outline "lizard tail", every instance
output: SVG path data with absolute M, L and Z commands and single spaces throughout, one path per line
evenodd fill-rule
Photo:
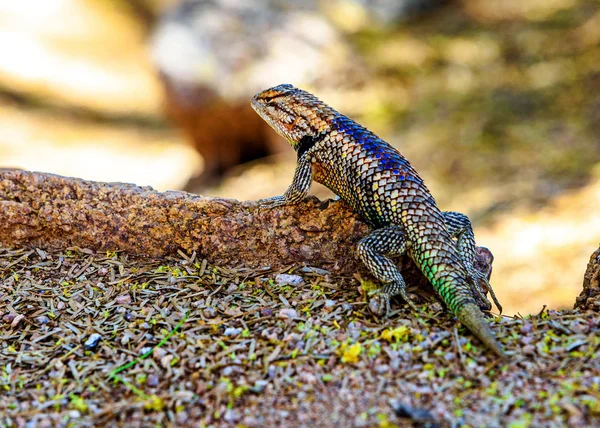
M 466 303 L 465 305 L 457 309 L 456 314 L 460 322 L 464 325 L 492 351 L 500 357 L 506 359 L 507 357 L 501 345 L 496 339 L 494 334 L 490 327 L 484 318 L 482 312 L 476 304 L 472 303 Z

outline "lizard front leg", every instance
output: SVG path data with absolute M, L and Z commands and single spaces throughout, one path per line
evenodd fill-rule
M 296 167 L 292 183 L 283 195 L 260 200 L 259 203 L 263 208 L 273 208 L 285 205 L 295 204 L 303 200 L 307 196 L 311 186 L 312 180 L 312 164 L 308 156 L 304 156 L 298 159 L 298 163 Z
M 481 290 L 480 284 L 484 284 L 485 288 L 489 291 L 492 299 L 502 314 L 502 306 L 500 305 L 490 284 L 487 277 L 481 272 L 474 268 L 476 247 L 475 239 L 470 220 L 466 215 L 458 212 L 447 211 L 442 213 L 447 228 L 452 237 L 457 239 L 456 246 L 465 267 L 475 286 L 475 291 L 478 295 L 479 299 L 482 300 L 487 310 L 491 309 L 491 305 Z
M 376 278 L 384 284 L 377 292 L 376 298 L 372 299 L 369 305 L 370 310 L 378 315 L 389 312 L 390 305 L 389 300 L 395 295 L 400 294 L 407 303 L 416 311 L 416 307 L 406 293 L 406 284 L 399 270 L 394 262 L 385 255 L 394 256 L 399 256 L 405 253 L 410 245 L 406 240 L 402 228 L 393 224 L 384 228 L 375 230 L 358 243 L 357 252 L 362 261 Z

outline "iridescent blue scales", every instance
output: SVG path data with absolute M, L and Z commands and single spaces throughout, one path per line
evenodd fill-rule
M 252 106 L 278 133 L 288 140 L 297 153 L 298 161 L 293 181 L 285 194 L 262 201 L 263 206 L 272 207 L 299 202 L 307 195 L 313 180 L 325 185 L 351 205 L 375 229 L 358 244 L 358 255 L 378 280 L 384 284 L 369 307 L 379 315 L 389 310 L 389 299 L 398 293 L 415 308 L 405 291 L 406 286 L 400 272 L 390 257 L 408 253 L 431 283 L 451 311 L 483 342 L 498 355 L 503 357 L 504 353 L 479 308 L 489 310 L 491 306 L 480 286 L 491 291 L 486 279 L 473 266 L 475 258 L 475 241 L 469 220 L 464 214 L 450 212 L 441 212 L 423 181 L 409 163 L 397 150 L 368 130 L 325 104 L 312 95 L 291 85 L 284 84 L 265 90 L 252 98 Z

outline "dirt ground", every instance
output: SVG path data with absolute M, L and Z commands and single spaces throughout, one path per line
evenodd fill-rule
M 141 259 L 119 254 L 73 249 L 61 253 L 0 248 L 0 402 L 1 426 L 171 425 L 216 426 L 445 426 L 590 426 L 600 423 L 600 314 L 547 310 L 525 318 L 489 317 L 510 358 L 500 362 L 436 303 L 424 305 L 419 313 L 411 313 L 398 300 L 388 320 L 374 319 L 367 309 L 367 299 L 358 278 L 334 276 L 324 271 L 306 267 L 279 272 L 223 268 L 181 253 L 177 258 Z

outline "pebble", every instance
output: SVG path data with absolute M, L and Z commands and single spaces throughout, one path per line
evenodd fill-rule
M 181 411 L 179 411 L 176 415 L 176 420 L 177 424 L 182 425 L 186 425 L 189 419 L 189 416 L 187 412 L 183 410 Z
M 12 313 L 7 313 L 7 314 L 3 316 L 3 321 L 6 323 L 11 323 L 14 319 L 16 316 L 16 314 Z
M 283 308 L 285 309 L 281 309 L 278 313 L 278 318 L 290 318 L 290 319 L 299 317 L 298 316 L 298 312 L 294 309 L 288 308 Z
M 212 318 L 216 317 L 217 313 L 216 309 L 213 307 L 208 307 L 204 309 L 203 312 L 204 317 L 208 318 Z
M 235 409 L 227 409 L 224 414 L 223 417 L 224 421 L 228 422 L 229 423 L 233 423 L 239 420 L 240 420 L 241 416 L 239 412 Z
M 147 380 L 146 382 L 148 386 L 153 387 L 154 387 L 158 386 L 159 382 L 159 380 L 158 376 L 154 374 L 150 374 L 149 376 L 148 374 Z
M 267 307 L 266 308 L 262 308 L 260 311 L 260 315 L 263 317 L 268 317 L 273 316 L 273 311 L 271 308 Z
M 238 289 L 238 285 L 233 283 L 232 284 L 231 283 L 227 289 L 227 293 L 232 293 L 237 291 Z
M 283 274 L 278 274 L 276 275 L 275 276 L 275 283 L 278 285 L 282 285 L 286 284 L 293 285 L 298 285 L 303 284 L 304 280 L 301 276 L 297 275 Z
M 238 335 L 242 332 L 242 329 L 240 328 L 235 328 L 229 327 L 225 329 L 224 336 L 229 337 L 234 337 Z
M 532 332 L 533 330 L 533 326 L 531 322 L 529 322 L 525 321 L 521 328 L 521 333 L 526 334 L 528 334 Z
M 157 347 L 153 349 L 153 358 L 157 360 L 161 359 L 163 357 L 167 354 L 166 350 Z
M 376 372 L 381 374 L 385 373 L 389 371 L 389 366 L 385 364 L 383 364 L 375 366 L 375 370 Z
M 166 369 L 170 368 L 171 367 L 171 363 L 174 358 L 174 356 L 170 354 L 168 355 L 166 355 L 160 359 L 160 363 L 163 368 Z
M 36 317 L 36 322 L 43 325 L 48 323 L 50 320 L 47 316 L 43 315 L 41 316 Z
M 84 345 L 86 350 L 88 350 L 92 351 L 96 349 L 102 338 L 102 337 L 99 333 L 94 333 L 89 336 Z
M 132 300 L 130 295 L 128 294 L 124 294 L 117 296 L 116 300 L 117 304 L 123 305 L 126 304 L 130 304 Z
M 258 393 L 263 392 L 265 388 L 268 384 L 269 382 L 265 380 L 257 380 L 254 385 L 252 389 L 253 391 Z
M 348 312 L 353 310 L 353 305 L 347 302 L 343 302 L 341 305 L 343 311 Z
M 140 356 L 144 355 L 151 351 L 153 351 L 153 348 L 151 347 L 143 347 L 140 351 Z

